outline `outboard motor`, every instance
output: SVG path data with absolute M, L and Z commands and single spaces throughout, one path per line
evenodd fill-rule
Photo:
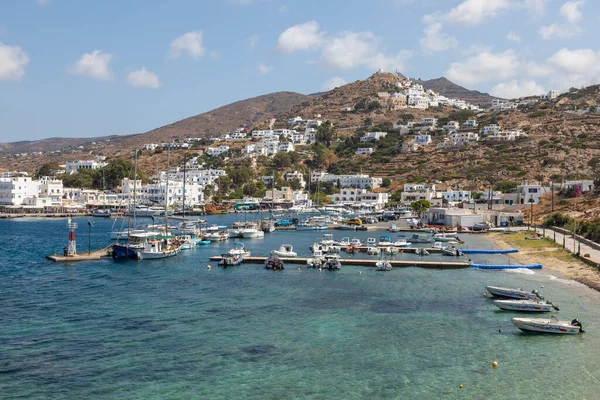
M 545 298 L 535 289 L 531 292 L 536 295 L 536 297 L 542 300 Z
M 585 331 L 583 330 L 581 322 L 577 319 L 575 319 L 571 321 L 571 325 L 574 326 L 578 326 L 580 329 L 580 333 L 584 333 Z
M 546 303 L 552 305 L 553 308 L 557 311 L 559 311 L 560 310 L 558 306 L 553 304 L 551 301 L 547 301 Z

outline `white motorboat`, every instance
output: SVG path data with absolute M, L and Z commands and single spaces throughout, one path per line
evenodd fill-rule
M 215 241 L 224 241 L 229 239 L 229 233 L 225 231 L 217 231 L 215 232 L 207 232 L 202 236 L 208 240 Z
M 346 247 L 350 246 L 351 244 L 349 237 L 344 237 L 337 243 L 339 246 Z
M 377 240 L 374 238 L 367 238 L 366 245 L 369 246 L 376 246 L 377 244 Z
M 437 233 L 433 235 L 433 239 L 436 241 L 443 242 L 449 242 L 458 241 L 458 237 L 454 234 L 444 233 Z
M 234 256 L 249 257 L 251 256 L 251 252 L 247 250 L 246 249 L 244 243 L 238 242 L 234 243 L 234 247 L 227 252 L 229 255 Z
M 269 253 L 273 256 L 274 255 L 280 257 L 297 257 L 297 253 L 293 251 L 293 246 L 290 244 L 282 244 L 278 250 L 273 250 Z
M 196 242 L 193 240 L 191 235 L 181 235 L 176 237 L 176 238 L 180 243 L 180 249 L 183 250 L 188 250 L 193 248 L 196 246 Z
M 339 224 L 341 225 L 337 225 L 337 229 L 342 230 L 350 230 L 354 231 L 356 230 L 356 226 L 355 225 L 351 225 Z
M 442 248 L 442 252 L 444 255 L 453 256 L 461 256 L 463 255 L 462 251 L 454 246 L 450 246 L 452 247 L 444 247 Z
M 242 229 L 241 233 L 243 238 L 264 238 L 264 231 L 253 228 L 245 228 L 247 229 Z
M 382 247 L 384 253 L 389 254 L 395 254 L 399 253 L 400 250 L 396 247 L 392 246 Z
M 397 233 L 399 230 L 396 224 L 392 224 L 387 230 L 392 233 Z
M 425 256 L 429 255 L 429 252 L 423 247 L 421 247 L 416 249 L 415 254 L 421 256 Z
M 328 246 L 332 246 L 336 244 L 336 243 L 332 234 L 324 234 L 322 239 L 320 242 L 321 245 Z
M 525 300 L 534 299 L 543 299 L 543 298 L 538 291 L 534 289 L 532 292 L 529 292 L 519 288 L 515 289 L 513 288 L 509 288 L 490 286 L 486 286 L 486 288 L 490 294 L 497 297 L 501 297 L 519 299 L 527 299 Z
M 375 267 L 375 271 L 390 271 L 392 270 L 392 266 L 390 262 L 385 260 L 381 260 L 377 262 Z
M 325 257 L 323 256 L 323 252 L 320 250 L 316 250 L 314 251 L 313 252 L 313 257 L 308 259 L 307 262 L 307 266 L 310 268 L 319 268 L 325 261 Z
M 553 316 L 549 319 L 535 318 L 512 318 L 511 321 L 515 326 L 523 331 L 548 333 L 563 334 L 571 334 L 584 333 L 581 322 L 579 320 L 575 319 L 571 321 L 561 321 Z
M 110 234 L 110 239 L 113 240 L 119 240 L 128 239 L 130 235 L 141 234 L 145 234 L 147 230 L 141 229 L 130 229 L 132 230 L 116 231 L 112 231 Z M 158 235 L 161 233 L 159 232 L 153 232 L 154 235 Z
M 503 310 L 514 311 L 537 312 L 549 312 L 553 309 L 558 311 L 560 308 L 549 301 L 544 302 L 539 300 L 494 300 L 494 305 Z
M 377 246 L 392 246 L 393 244 L 391 240 L 390 236 L 386 235 L 381 235 L 379 241 L 377 244 Z
M 374 256 L 378 256 L 381 254 L 381 250 L 379 248 L 375 247 L 369 247 L 367 250 L 367 254 L 370 255 Z
M 362 246 L 362 244 L 361 240 L 357 238 L 353 238 L 350 243 L 351 246 L 354 247 L 358 247 Z
M 398 247 L 407 247 L 411 245 L 411 243 L 403 239 L 396 240 L 398 241 L 393 242 L 393 246 Z

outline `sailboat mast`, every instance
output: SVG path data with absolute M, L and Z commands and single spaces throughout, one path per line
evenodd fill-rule
M 135 213 L 137 206 L 137 148 L 135 148 L 134 155 L 134 206 L 133 210 L 134 224 L 134 228 L 136 225 L 136 213 Z M 130 212 L 131 214 L 131 209 Z

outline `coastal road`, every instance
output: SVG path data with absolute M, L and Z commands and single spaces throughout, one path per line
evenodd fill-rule
M 589 254 L 589 259 L 599 264 L 600 264 L 600 250 L 591 247 L 584 243 L 579 241 L 580 240 L 575 241 L 572 234 L 570 235 L 565 235 L 561 233 L 550 230 L 546 230 L 546 237 L 556 242 L 562 246 L 564 239 L 565 248 L 569 250 L 575 254 L 579 251 L 582 258 L 584 254 Z M 541 233 L 541 229 L 538 228 L 537 231 Z

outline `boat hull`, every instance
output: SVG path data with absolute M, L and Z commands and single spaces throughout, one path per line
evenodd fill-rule
M 567 322 L 530 318 L 512 318 L 511 320 L 514 325 L 522 331 L 531 332 L 563 334 L 577 334 L 581 332 L 581 328 L 578 326 L 574 326 Z
M 527 292 L 519 289 L 501 288 L 503 287 L 486 286 L 486 288 L 491 295 L 498 297 L 511 298 L 516 299 L 527 300 L 539 298 L 538 294 L 531 292 Z
M 503 310 L 511 311 L 528 312 L 549 312 L 553 310 L 553 305 L 551 304 L 538 302 L 534 301 L 520 300 L 495 300 L 494 303 L 495 306 Z
M 138 247 L 133 247 L 126 244 L 122 245 L 118 244 L 113 244 L 112 249 L 112 255 L 114 259 L 137 259 L 138 257 L 137 252 L 141 249 Z
M 172 250 L 161 251 L 155 252 L 146 252 L 142 251 L 138 252 L 139 257 L 137 257 L 141 260 L 145 260 L 160 259 L 172 257 L 177 255 L 178 253 L 178 249 L 174 249 Z

